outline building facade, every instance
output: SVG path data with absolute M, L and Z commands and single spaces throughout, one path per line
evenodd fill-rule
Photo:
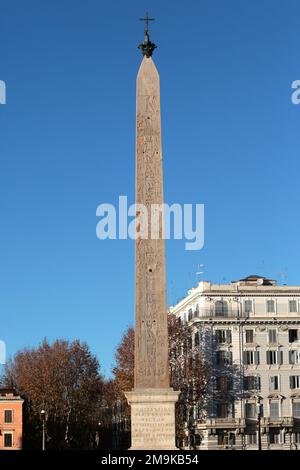
M 183 321 L 191 326 L 192 346 L 201 349 L 204 359 L 212 369 L 205 405 L 198 409 L 196 405 L 189 412 L 185 446 L 203 449 L 258 449 L 260 445 L 263 450 L 274 449 L 295 450 L 300 449 L 300 286 L 278 286 L 275 281 L 259 276 L 249 276 L 230 284 L 218 285 L 203 281 L 197 287 L 190 290 L 185 298 L 169 310 Z
M 20 396 L 16 395 L 13 389 L 5 388 L 0 389 L 0 450 L 21 450 L 22 448 L 23 415 L 23 404 L 24 400 Z

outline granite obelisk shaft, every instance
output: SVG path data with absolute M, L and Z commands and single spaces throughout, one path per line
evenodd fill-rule
M 137 77 L 136 116 L 136 204 L 142 204 L 146 211 L 148 219 L 148 239 L 142 238 L 143 227 L 136 226 L 141 230 L 141 238 L 136 239 L 135 256 L 135 388 L 162 388 L 169 387 L 168 360 L 167 306 L 166 299 L 165 249 L 163 235 L 162 214 L 158 212 L 159 218 L 154 216 L 155 205 L 163 206 L 163 184 L 162 159 L 160 97 L 160 84 L 159 75 L 152 59 L 145 56 L 141 64 Z M 153 240 L 153 229 L 157 237 Z

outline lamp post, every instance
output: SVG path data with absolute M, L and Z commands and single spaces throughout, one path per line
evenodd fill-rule
M 100 431 L 101 423 L 99 420 L 97 424 L 97 429 L 95 437 L 95 440 L 96 448 L 99 449 L 100 441 Z
M 46 417 L 46 413 L 44 409 L 41 410 L 42 427 L 42 449 L 44 452 L 45 448 L 45 425 Z
M 261 433 L 261 408 L 262 406 L 260 402 L 260 398 L 258 398 L 257 401 L 256 409 L 257 413 L 258 427 L 258 449 L 259 451 L 262 450 Z

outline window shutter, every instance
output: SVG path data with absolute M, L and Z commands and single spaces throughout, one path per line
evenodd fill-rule
M 255 379 L 255 386 L 256 390 L 260 390 L 260 376 L 256 376 Z
M 232 340 L 231 330 L 227 330 L 226 333 L 226 340 L 229 344 L 230 342 L 231 344 Z
M 255 351 L 255 364 L 258 365 L 260 364 L 259 351 Z
M 279 351 L 279 364 L 282 365 L 283 363 L 283 351 Z

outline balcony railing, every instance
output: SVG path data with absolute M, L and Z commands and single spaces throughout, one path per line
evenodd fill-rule
M 264 427 L 270 426 L 287 427 L 292 427 L 294 424 L 294 418 L 292 417 L 279 417 L 275 418 L 271 417 L 264 417 L 262 418 L 261 419 L 261 426 Z
M 244 311 L 239 311 L 235 309 L 231 308 L 225 309 L 223 310 L 216 308 L 212 304 L 211 308 L 199 309 L 192 312 L 186 315 L 186 320 L 189 321 L 193 320 L 206 318 L 207 319 L 216 319 L 220 320 L 233 319 L 244 319 L 249 318 L 249 313 Z
M 201 424 L 206 426 L 207 427 L 216 428 L 229 427 L 234 428 L 232 427 L 237 427 L 241 428 L 245 427 L 245 420 L 242 418 L 236 418 L 229 417 L 225 418 L 209 418 L 201 422 Z

